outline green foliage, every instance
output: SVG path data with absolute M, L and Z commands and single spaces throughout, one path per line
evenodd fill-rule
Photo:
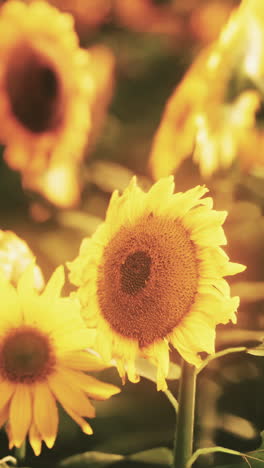
M 59 463 L 58 468 L 98 468 L 105 467 L 117 462 L 124 461 L 132 461 L 137 462 L 138 466 L 142 466 L 142 463 L 147 465 L 150 464 L 165 466 L 163 465 L 170 465 L 172 461 L 172 453 L 168 448 L 162 447 L 152 449 L 140 452 L 130 455 L 125 456 L 117 454 L 105 453 L 93 451 L 91 452 L 87 452 L 69 457 Z

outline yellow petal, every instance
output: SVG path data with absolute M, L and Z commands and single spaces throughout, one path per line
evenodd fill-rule
M 48 299 L 52 299 L 60 297 L 61 291 L 63 287 L 65 280 L 64 270 L 63 266 L 59 266 L 54 272 L 50 278 L 48 282 L 42 295 Z
M 13 394 L 15 390 L 16 386 L 7 380 L 3 380 L 5 381 L 0 382 L 0 410 L 2 410 L 9 401 Z
M 35 288 L 34 281 L 34 272 L 35 264 L 31 263 L 24 271 L 19 279 L 17 287 L 17 291 L 20 301 L 22 309 L 24 319 L 26 323 L 34 323 L 35 318 L 34 315 L 35 311 L 38 311 L 37 303 L 38 297 L 39 297 Z
M 1 408 L 0 413 L 0 428 L 5 424 L 8 418 L 9 414 L 9 405 L 8 403 L 3 407 Z
M 82 350 L 88 347 L 93 343 L 95 336 L 95 330 L 77 328 L 71 332 L 68 331 L 63 333 L 61 329 L 59 333 L 54 332 L 54 334 L 58 348 L 58 356 L 71 351 L 77 351 Z
M 93 431 L 91 427 L 87 421 L 83 419 L 80 415 L 77 414 L 68 407 L 64 409 L 66 410 L 66 411 L 73 420 L 80 426 L 82 430 L 85 434 L 92 435 L 93 433 Z
M 32 447 L 35 455 L 37 456 L 41 453 L 41 449 L 42 441 L 40 434 L 34 422 L 32 422 L 29 432 L 29 440 Z
M 30 295 L 35 294 L 36 296 L 36 291 L 34 285 L 34 271 L 35 263 L 33 260 L 32 262 L 24 271 L 19 279 L 17 287 L 17 290 L 20 298 L 24 298 L 26 294 Z
M 157 390 L 165 391 L 167 388 L 166 379 L 168 375 L 169 369 L 169 346 L 167 340 L 159 340 L 147 348 L 142 350 L 144 355 L 150 359 L 154 363 L 157 368 Z
M 134 383 L 138 383 L 140 381 L 140 377 L 137 372 L 135 362 L 135 358 L 131 359 L 128 359 L 126 362 L 126 367 L 127 375 L 129 380 Z
M 179 214 L 180 216 L 184 216 L 189 210 L 198 204 L 204 205 L 203 204 L 203 199 L 200 198 L 209 191 L 208 190 L 205 186 L 197 186 L 189 190 L 184 193 L 178 193 L 174 195 L 174 203 L 175 213 Z M 204 202 L 207 203 L 207 201 Z
M 238 273 L 243 272 L 247 267 L 244 265 L 236 263 L 230 262 L 228 263 L 227 263 L 225 267 L 225 271 L 224 276 L 234 275 Z
M 105 333 L 98 330 L 96 337 L 95 345 L 95 349 L 99 351 L 98 352 L 106 364 L 110 362 L 112 357 L 112 354 L 111 343 L 108 337 Z
M 95 416 L 95 410 L 91 403 L 85 395 L 77 386 L 72 380 L 70 376 L 67 372 L 60 368 L 53 374 L 48 377 L 49 386 L 54 395 L 64 408 L 65 410 L 70 409 L 82 416 L 86 416 L 91 418 Z
M 63 354 L 60 358 L 60 362 L 63 367 L 67 367 L 72 368 L 76 370 L 91 371 L 100 371 L 108 367 L 101 359 L 98 355 L 92 354 L 88 351 L 70 351 Z
M 13 442 L 16 447 L 20 447 L 25 439 L 31 423 L 32 413 L 32 405 L 30 392 L 28 386 L 23 384 L 17 384 L 16 389 L 11 401 L 10 408 L 10 428 L 13 440 Z
M 114 385 L 102 382 L 95 378 L 86 374 L 67 369 L 66 371 L 68 376 L 74 381 L 77 386 L 88 394 L 91 398 L 98 399 L 107 399 L 111 397 L 111 396 L 120 392 L 120 389 Z
M 224 231 L 221 227 L 213 227 L 209 230 L 205 230 L 197 232 L 192 232 L 190 236 L 191 239 L 195 242 L 202 246 L 221 245 L 225 245 L 227 244 L 227 240 Z
M 174 180 L 173 175 L 165 178 L 160 179 L 157 183 L 152 186 L 149 191 L 146 195 L 146 206 L 149 210 L 153 211 L 157 214 L 162 213 L 163 209 L 168 203 L 174 191 L 175 183 L 174 185 Z
M 58 412 L 56 404 L 55 399 L 48 386 L 46 382 L 42 383 L 40 382 L 35 384 L 34 388 L 33 397 L 33 404 L 34 420 L 37 429 L 45 443 L 50 449 L 54 444 L 58 429 Z
M 21 323 L 22 319 L 21 306 L 20 308 L 19 299 L 17 293 L 14 287 L 8 282 L 4 276 L 0 272 L 0 282 L 1 298 L 3 306 L 1 308 L 1 323 L 2 327 L 11 325 L 13 327 Z

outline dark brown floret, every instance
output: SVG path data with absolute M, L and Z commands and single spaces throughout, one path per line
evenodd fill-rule
M 50 373 L 54 366 L 55 360 L 51 350 L 49 339 L 39 331 L 28 326 L 20 326 L 22 327 L 12 329 L 4 339 L 0 349 L 0 373 L 4 378 L 17 383 L 32 383 L 36 381 L 43 380 Z

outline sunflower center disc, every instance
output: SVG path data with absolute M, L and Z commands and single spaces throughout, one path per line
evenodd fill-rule
M 11 56 L 9 65 L 7 69 L 5 84 L 12 111 L 21 124 L 33 133 L 41 133 L 56 129 L 60 124 L 63 118 L 63 103 L 61 86 L 54 66 L 48 58 L 30 48 L 25 44 L 22 49 L 22 46 Z
M 140 347 L 145 347 L 166 336 L 173 330 L 190 310 L 197 292 L 198 276 L 198 263 L 195 246 L 188 233 L 180 221 L 163 217 L 147 216 L 142 218 L 133 226 L 122 226 L 104 249 L 103 261 L 99 268 L 99 272 L 97 280 L 97 291 L 101 313 L 114 331 L 123 336 L 138 341 Z
M 19 382 L 32 382 L 43 379 L 50 371 L 54 363 L 54 360 L 51 355 L 49 342 L 47 338 L 35 329 L 27 327 L 23 327 L 20 329 L 13 329 L 4 341 L 0 351 L 0 367 L 1 371 L 8 380 Z
M 139 251 L 127 256 L 125 261 L 120 268 L 121 276 L 120 283 L 122 291 L 128 294 L 132 295 L 136 294 L 143 288 L 144 288 L 149 277 L 150 273 L 151 257 L 143 251 Z

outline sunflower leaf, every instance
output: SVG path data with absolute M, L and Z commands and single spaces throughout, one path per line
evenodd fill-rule
M 98 452 L 95 451 L 78 454 L 67 458 L 63 460 L 58 464 L 58 468 L 98 468 L 105 467 L 114 463 L 126 460 L 132 461 L 138 463 L 162 465 L 163 466 L 170 466 L 172 462 L 172 451 L 165 447 L 159 447 L 153 449 L 147 450 L 130 455 L 126 456 L 117 454 Z
M 207 448 L 199 449 L 194 453 L 190 459 L 187 464 L 187 468 L 191 468 L 196 460 L 202 455 L 212 454 L 213 453 L 220 452 L 235 456 L 235 458 L 240 457 L 242 462 L 238 463 L 237 464 L 234 460 L 234 464 L 224 465 L 218 465 L 214 468 L 264 468 L 264 430 L 261 434 L 262 440 L 261 446 L 255 451 L 253 451 L 246 453 L 244 453 L 222 447 L 211 447 Z
M 86 452 L 79 454 L 71 456 L 61 461 L 58 465 L 59 468 L 98 468 L 105 467 L 113 463 L 121 461 L 126 458 L 122 455 L 115 454 L 109 453 L 105 453 L 93 451 L 89 452 Z
M 126 457 L 129 461 L 130 460 L 147 464 L 148 463 L 160 465 L 166 465 L 171 466 L 173 460 L 172 451 L 165 447 L 159 447 L 157 448 L 151 449 L 136 453 L 127 457 Z
M 245 460 L 240 463 L 236 463 L 227 465 L 218 465 L 214 468 L 263 468 L 264 466 L 264 452 L 262 452 L 257 451 L 249 454 L 245 454 Z

